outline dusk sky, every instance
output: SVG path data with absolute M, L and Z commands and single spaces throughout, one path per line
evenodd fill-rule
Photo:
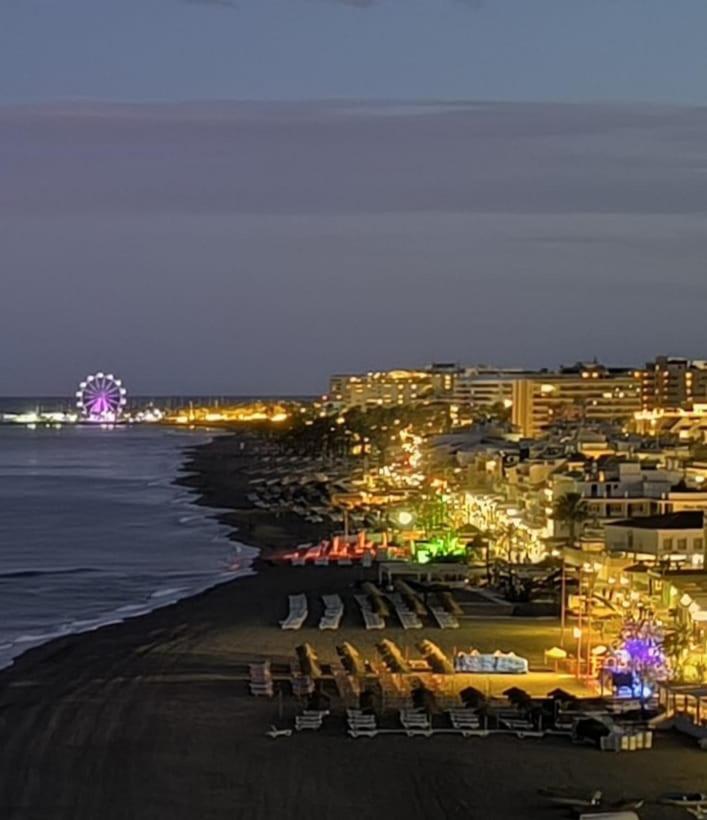
M 114 370 L 134 393 L 298 393 L 323 391 L 329 372 L 424 364 L 432 360 L 551 366 L 583 357 L 637 364 L 660 352 L 707 358 L 704 328 L 707 245 L 707 111 L 707 2 L 680 0 L 679 9 L 663 0 L 396 0 L 336 2 L 332 0 L 210 0 L 3 0 L 0 14 L 0 394 L 69 394 L 78 380 L 96 369 Z

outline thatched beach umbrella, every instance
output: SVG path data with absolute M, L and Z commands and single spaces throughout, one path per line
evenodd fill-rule
M 377 648 L 387 666 L 391 672 L 395 673 L 404 674 L 409 672 L 409 667 L 400 649 L 395 643 L 388 639 L 384 639 L 377 644 Z
M 322 673 L 315 650 L 309 643 L 305 643 L 296 647 L 296 652 L 303 674 L 313 679 L 321 678 Z
M 437 713 L 439 709 L 434 692 L 426 687 L 419 681 L 418 685 L 413 688 L 411 692 L 411 696 L 413 707 L 417 709 L 422 709 L 428 713 Z
M 359 677 L 364 677 L 366 674 L 366 669 L 365 662 L 357 648 L 348 642 L 345 642 L 335 648 L 341 659 L 342 663 L 348 672 L 353 675 Z
M 460 691 L 459 696 L 465 708 L 476 709 L 480 709 L 486 706 L 488 702 L 486 695 L 476 688 L 470 686 Z
M 434 672 L 440 674 L 454 674 L 454 669 L 452 664 L 442 650 L 435 644 L 432 641 L 424 639 L 418 645 L 420 651 Z
M 553 700 L 565 702 L 573 702 L 577 700 L 576 696 L 560 688 L 556 688 L 549 692 L 547 696 Z
M 517 687 L 511 687 L 504 691 L 503 694 L 513 706 L 519 709 L 528 709 L 532 704 L 532 699 L 529 693 Z

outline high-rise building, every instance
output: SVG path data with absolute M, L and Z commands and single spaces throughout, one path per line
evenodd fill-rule
M 519 369 L 499 369 L 482 366 L 466 368 L 456 376 L 453 394 L 453 401 L 462 408 L 481 409 L 486 409 L 499 405 L 509 408 L 512 403 L 514 382 L 525 377 L 535 375 L 530 371 L 526 371 Z
M 533 437 L 541 434 L 551 426 L 563 422 L 627 422 L 641 409 L 641 378 L 635 371 L 619 368 L 609 368 L 594 362 L 566 367 L 555 373 L 540 373 L 514 381 L 512 396 L 512 422 L 524 436 Z
M 359 374 L 339 374 L 331 376 L 327 400 L 342 407 L 399 405 L 427 401 L 444 400 L 451 401 L 457 376 L 459 369 L 457 365 L 445 363 L 435 363 L 424 369 L 414 370 L 405 369 L 371 372 Z
M 642 406 L 643 411 L 689 409 L 696 403 L 707 403 L 707 361 L 691 361 L 685 358 L 660 356 L 653 361 L 646 364 L 644 370 L 640 371 Z

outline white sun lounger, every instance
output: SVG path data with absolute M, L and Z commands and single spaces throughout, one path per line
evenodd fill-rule
M 292 729 L 278 729 L 275 725 L 271 725 L 270 729 L 266 733 L 266 735 L 274 739 L 281 737 L 292 737 Z
M 410 610 L 400 593 L 395 592 L 388 594 L 388 598 L 392 604 L 401 623 L 404 629 L 420 629 L 424 626 L 417 614 Z
M 320 621 L 319 626 L 320 630 L 337 630 L 339 626 L 344 613 L 344 605 L 340 595 L 323 595 L 322 599 L 324 603 L 325 609 L 324 613 Z
M 459 628 L 459 623 L 456 617 L 448 612 L 444 608 L 429 606 L 430 610 L 436 622 L 441 629 L 454 629 Z
M 282 629 L 296 630 L 301 628 L 308 616 L 307 599 L 305 594 L 289 595 L 289 613 L 286 619 L 279 622 Z
M 364 595 L 355 595 L 355 600 L 359 605 L 366 629 L 369 630 L 379 630 L 385 628 L 385 620 L 377 613 L 373 612 L 368 598 Z

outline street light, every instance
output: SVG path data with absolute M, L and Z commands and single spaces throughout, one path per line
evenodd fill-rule
M 406 510 L 402 510 L 397 513 L 397 522 L 402 526 L 408 526 L 412 524 L 414 517 L 412 513 Z
M 573 629 L 573 636 L 577 642 L 577 651 L 576 655 L 577 659 L 577 678 L 581 677 L 581 649 L 582 629 L 576 625 Z

